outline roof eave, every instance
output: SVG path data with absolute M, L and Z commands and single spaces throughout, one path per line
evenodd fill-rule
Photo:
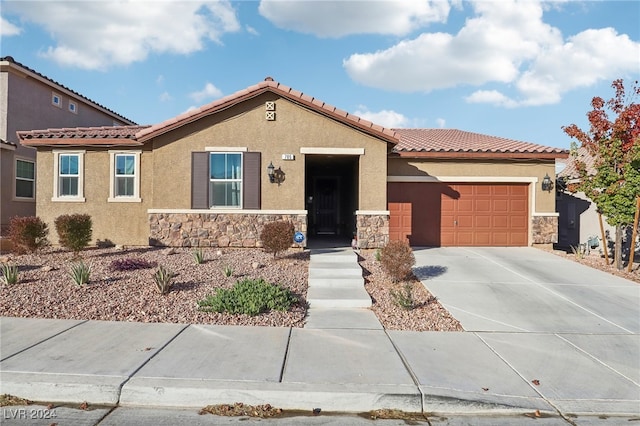
M 135 147 L 140 146 L 143 144 L 133 139 L 110 138 L 90 139 L 62 138 L 58 139 L 21 139 L 20 143 L 25 146 L 36 147 L 85 147 L 89 146 L 108 147 Z

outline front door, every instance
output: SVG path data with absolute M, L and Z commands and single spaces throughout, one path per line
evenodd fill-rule
M 316 177 L 314 181 L 314 220 L 316 227 L 316 233 L 319 235 L 336 235 L 338 226 L 339 204 L 339 186 L 337 177 Z

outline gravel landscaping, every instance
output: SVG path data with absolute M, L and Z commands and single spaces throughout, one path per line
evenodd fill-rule
M 0 316 L 152 322 L 271 326 L 303 327 L 306 313 L 306 299 L 309 251 L 291 250 L 275 258 L 259 249 L 202 249 L 205 260 L 201 265 L 194 262 L 193 249 L 177 248 L 144 248 L 121 250 L 115 248 L 87 249 L 81 253 L 83 261 L 92 266 L 90 284 L 77 286 L 69 276 L 69 268 L 75 261 L 71 252 L 51 247 L 35 254 L 0 256 L 0 260 L 19 266 L 21 280 L 16 285 L 0 284 Z M 402 290 L 402 284 L 391 284 L 376 260 L 374 251 L 362 251 L 360 259 L 367 291 L 371 294 L 374 303 L 372 308 L 385 328 L 394 330 L 439 331 L 451 331 L 462 330 L 459 324 L 415 278 L 411 280 L 415 309 L 408 310 L 398 307 L 390 293 L 390 289 Z M 210 294 L 215 294 L 217 288 L 231 288 L 235 282 L 245 278 L 260 278 L 289 289 L 301 300 L 287 312 L 274 311 L 254 316 L 203 312 L 198 310 L 197 302 Z M 162 296 L 156 289 L 152 276 L 156 268 L 118 271 L 111 267 L 113 261 L 123 259 L 142 260 L 164 266 L 177 274 L 170 292 Z M 232 269 L 232 276 L 225 276 L 224 269 Z

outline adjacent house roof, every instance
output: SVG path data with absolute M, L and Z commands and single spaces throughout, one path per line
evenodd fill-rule
M 0 148 L 2 149 L 15 150 L 17 146 L 16 144 L 12 142 L 6 141 L 5 140 L 0 138 Z
M 399 139 L 399 143 L 395 146 L 393 151 L 403 157 L 459 158 L 470 157 L 477 158 L 481 157 L 492 158 L 560 158 L 568 156 L 567 150 L 499 137 L 452 129 L 394 129 Z
M 126 146 L 142 145 L 156 137 L 238 104 L 267 92 L 271 92 L 332 119 L 385 141 L 393 147 L 393 153 L 407 157 L 456 158 L 513 158 L 550 159 L 567 157 L 568 151 L 561 149 L 525 142 L 451 129 L 392 129 L 383 127 L 341 110 L 322 101 L 281 84 L 268 77 L 262 82 L 198 108 L 152 126 L 133 126 L 66 129 L 54 129 L 17 132 L 22 144 L 29 146 L 109 146 L 113 145 Z
M 136 134 L 150 126 L 109 126 L 107 127 L 85 127 L 22 131 L 17 132 L 18 137 L 23 145 L 36 147 L 39 146 L 138 146 L 143 144 L 136 140 Z
M 61 89 L 69 93 L 70 93 L 94 107 L 101 110 L 128 125 L 135 125 L 135 122 L 113 111 L 75 91 L 48 77 L 32 69 L 17 61 L 11 56 L 0 57 L 0 64 L 3 70 L 7 67 L 11 68 L 18 69 L 22 72 L 30 75 L 36 79 L 43 81 L 50 85 L 56 86 Z
M 595 163 L 595 157 L 593 157 L 585 147 L 581 147 L 576 150 L 575 155 L 573 154 L 569 156 L 564 160 L 558 160 L 558 163 L 565 164 L 565 168 L 558 173 L 558 177 L 562 177 L 567 181 L 575 179 L 579 179 L 579 175 L 576 163 L 579 161 L 585 163 L 588 174 L 596 174 Z

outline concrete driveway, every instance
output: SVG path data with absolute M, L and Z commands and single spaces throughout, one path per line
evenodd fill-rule
M 599 334 L 640 334 L 640 285 L 534 248 L 425 248 L 414 250 L 416 261 L 415 273 L 422 282 L 461 323 L 466 331 L 499 332 L 525 332 Z

